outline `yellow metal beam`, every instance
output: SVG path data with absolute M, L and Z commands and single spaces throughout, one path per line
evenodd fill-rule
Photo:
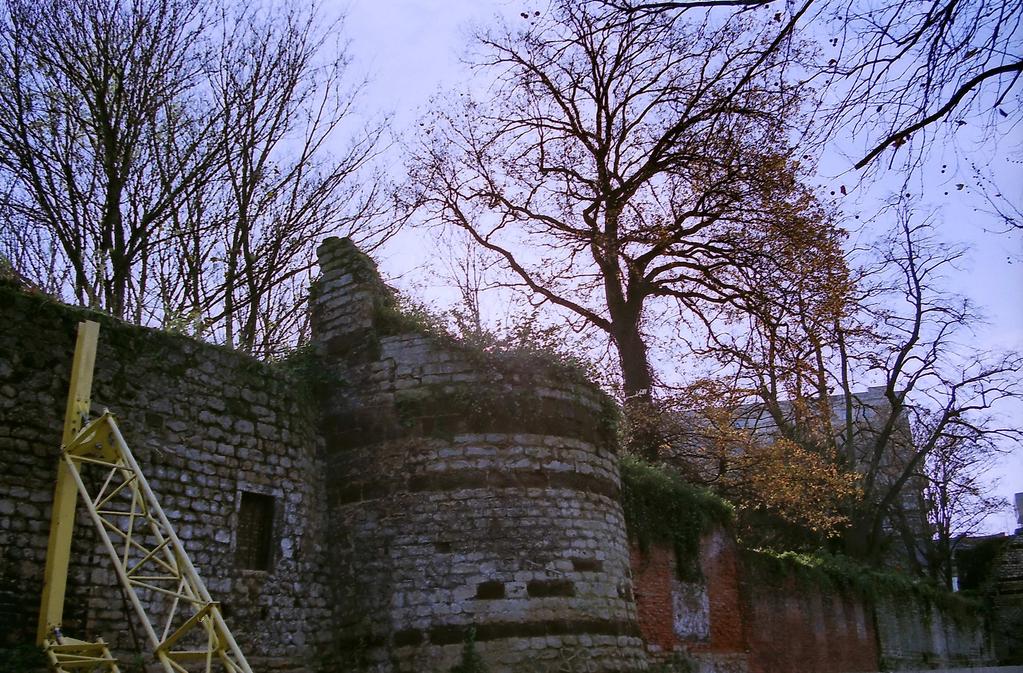
M 63 460 L 58 463 L 57 483 L 55 490 L 40 612 L 37 633 L 37 644 L 42 645 L 50 632 L 61 625 L 75 513 L 77 489 L 68 467 Z M 91 391 L 99 328 L 98 322 L 86 321 L 79 324 L 68 395 L 62 441 L 62 447 L 68 445 L 81 429 L 88 415 L 91 399 Z
M 48 639 L 44 642 L 44 646 L 51 670 L 55 673 L 70 673 L 83 669 L 88 673 L 120 673 L 117 660 L 112 656 L 105 642 L 100 638 L 94 643 L 64 637 L 64 644 L 58 644 Z
M 166 673 L 188 673 L 200 670 L 204 673 L 253 673 L 221 614 L 219 604 L 213 601 L 124 439 L 113 416 L 107 411 L 84 427 L 63 453 L 63 460 L 68 467 L 86 512 L 92 520 L 128 600 L 134 608 L 154 654 Z M 89 488 L 81 473 L 82 468 L 93 470 L 95 483 L 103 483 L 99 490 Z M 183 650 L 171 649 L 184 639 Z M 97 454 L 109 456 L 103 460 L 89 458 Z M 152 600 L 161 595 L 165 600 Z
M 60 631 L 77 495 L 107 552 L 126 599 L 134 609 L 154 655 L 166 673 L 253 673 L 183 546 L 108 410 L 87 424 L 99 325 L 87 322 L 80 324 L 71 380 L 51 526 L 39 627 L 39 642 L 45 648 L 53 673 L 119 673 L 118 665 L 103 642 L 89 643 L 68 638 Z M 83 479 L 83 470 L 96 479 Z

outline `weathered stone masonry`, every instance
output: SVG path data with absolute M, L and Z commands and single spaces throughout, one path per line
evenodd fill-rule
M 445 340 L 396 325 L 389 291 L 382 285 L 370 260 L 345 241 L 331 239 L 319 250 L 322 275 L 313 292 L 314 337 L 349 388 L 330 398 L 324 420 L 330 503 L 335 521 L 331 546 L 341 581 L 335 585 L 338 622 L 346 635 L 342 656 L 359 657 L 376 670 L 447 670 L 457 663 L 470 628 L 474 631 L 477 649 L 495 671 L 530 670 L 581 653 L 592 671 L 622 671 L 646 668 L 631 592 L 628 551 L 618 494 L 619 478 L 610 427 L 601 427 L 600 418 L 608 413 L 608 403 L 597 390 L 556 370 L 471 352 Z
M 345 241 L 331 239 L 320 249 L 322 276 L 313 289 L 314 349 L 303 361 L 303 377 L 188 338 L 137 328 L 6 287 L 0 293 L 0 497 L 0 647 L 34 638 L 59 436 L 76 323 L 86 317 L 102 322 L 94 398 L 96 407 L 111 406 L 161 502 L 258 671 L 443 671 L 457 664 L 470 631 L 492 671 L 556 669 L 564 657 L 585 657 L 588 671 L 644 670 L 645 653 L 636 621 L 608 402 L 595 388 L 560 369 L 473 352 L 418 328 L 396 312 L 371 260 Z M 122 653 L 134 648 L 125 610 L 89 526 L 83 518 L 77 529 L 66 620 L 69 633 L 107 638 Z M 238 532 L 244 501 L 271 502 L 271 559 L 266 571 L 239 568 Z
M 726 531 L 717 530 L 703 540 L 699 560 L 703 581 L 680 582 L 669 551 L 629 552 L 623 517 L 611 402 L 564 367 L 510 354 L 473 351 L 402 316 L 370 259 L 344 240 L 330 239 L 319 250 L 322 275 L 312 289 L 313 346 L 283 365 L 270 365 L 178 335 L 142 329 L 0 285 L 0 648 L 34 639 L 61 425 L 76 324 L 87 317 L 103 323 L 93 399 L 96 408 L 111 407 L 170 518 L 258 672 L 451 671 L 470 636 L 493 673 L 577 670 L 605 673 L 646 670 L 648 661 L 683 652 L 714 673 L 836 672 L 985 659 L 983 638 L 924 606 L 862 605 L 847 597 L 749 578 Z M 126 609 L 87 521 L 77 526 L 65 620 L 69 634 L 107 638 L 122 655 L 135 648 Z M 266 558 L 251 546 L 268 534 L 271 545 Z
M 77 322 L 89 318 L 102 323 L 93 395 L 94 410 L 110 407 L 117 415 L 123 432 L 212 593 L 227 606 L 227 619 L 238 627 L 236 635 L 260 671 L 286 670 L 315 656 L 334 635 L 322 627 L 330 621 L 325 550 L 326 505 L 318 421 L 303 386 L 281 371 L 236 353 L 179 336 L 138 328 L 6 288 L 0 290 L 0 439 L 0 646 L 34 641 L 63 413 Z M 126 608 L 90 525 L 80 511 L 75 538 L 65 621 L 68 634 L 104 637 L 123 653 L 134 648 Z M 247 492 L 272 497 L 272 545 L 269 571 L 241 569 L 236 562 L 236 533 L 242 497 Z

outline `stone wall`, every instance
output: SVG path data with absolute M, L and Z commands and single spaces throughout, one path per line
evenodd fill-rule
M 87 317 L 102 322 L 93 398 L 95 409 L 110 406 L 162 504 L 257 670 L 376 671 L 447 670 L 457 664 L 469 639 L 494 671 L 558 670 L 568 657 L 590 671 L 642 671 L 646 662 L 633 602 L 610 400 L 569 368 L 516 355 L 473 351 L 398 313 L 371 260 L 346 241 L 331 239 L 320 249 L 322 276 L 313 289 L 314 345 L 289 366 L 302 368 L 302 375 L 180 336 L 139 328 L 6 287 L 0 294 L 0 458 L 0 647 L 34 639 L 60 431 L 77 321 Z M 85 519 L 77 527 L 65 623 L 68 635 L 106 638 L 122 654 L 134 648 L 125 606 Z M 240 567 L 237 544 L 242 501 L 271 504 L 273 560 L 267 571 Z
M 905 669 L 952 668 L 994 663 L 994 658 L 982 614 L 942 608 L 930 600 L 917 596 L 890 597 L 882 594 L 875 602 L 874 609 L 881 660 L 884 669 L 900 670 Z
M 995 580 L 991 588 L 990 599 L 994 612 L 993 636 L 998 662 L 1002 664 L 1023 664 L 1023 533 L 1018 532 L 1014 535 L 1009 537 L 997 555 L 992 569 Z
M 77 322 L 91 318 L 102 323 L 93 399 L 96 410 L 109 405 L 171 520 L 257 671 L 451 671 L 472 647 L 494 672 L 567 671 L 604 673 L 646 670 L 648 661 L 682 657 L 702 673 L 866 671 L 880 667 L 973 663 L 989 658 L 975 622 L 949 617 L 932 606 L 883 604 L 784 578 L 769 582 L 748 572 L 728 531 L 716 529 L 702 539 L 698 558 L 702 580 L 682 582 L 670 552 L 629 550 L 623 516 L 612 402 L 568 366 L 528 354 L 469 348 L 399 310 L 371 260 L 346 240 L 330 239 L 319 250 L 322 275 L 312 289 L 313 344 L 288 363 L 271 365 L 184 337 L 140 328 L 0 286 L 0 629 L 0 648 L 34 639 L 59 440 Z M 121 654 L 134 648 L 129 616 L 89 524 L 82 518 L 75 537 L 65 622 L 68 635 L 107 638 Z M 238 551 L 245 502 L 265 508 L 272 549 L 266 569 L 253 569 Z
M 1018 532 L 1012 535 L 998 535 L 964 540 L 956 555 L 956 572 L 960 588 L 965 592 L 981 596 L 990 606 L 992 614 L 992 635 L 997 661 L 1002 665 L 1023 664 L 1023 533 Z M 1023 494 L 1017 494 L 1018 500 Z
M 214 597 L 225 604 L 226 619 L 258 670 L 290 670 L 304 663 L 314 664 L 331 634 L 322 627 L 330 618 L 323 540 L 325 536 L 325 487 L 317 420 L 306 391 L 282 370 L 261 364 L 239 354 L 182 337 L 132 326 L 0 286 L 0 472 L 0 647 L 34 641 L 62 424 L 77 323 L 85 318 L 102 322 L 93 392 L 93 409 L 110 408 L 164 508 Z M 78 637 L 104 637 L 122 654 L 134 647 L 126 608 L 104 554 L 79 507 L 65 611 L 66 633 Z M 273 544 L 268 571 L 238 568 L 236 553 L 238 511 L 243 491 L 272 497 Z
M 349 384 L 326 401 L 325 429 L 334 568 L 340 580 L 335 587 L 336 623 L 344 634 L 335 657 L 371 670 L 442 671 L 459 663 L 467 639 L 474 638 L 476 650 L 494 671 L 555 671 L 570 659 L 587 672 L 644 670 L 645 657 L 636 622 L 623 517 L 618 498 L 619 478 L 609 403 L 596 389 L 566 369 L 511 355 L 474 351 L 410 322 L 394 310 L 392 293 L 380 282 L 372 262 L 346 241 L 331 239 L 319 251 L 322 275 L 314 290 L 314 337 L 328 366 Z

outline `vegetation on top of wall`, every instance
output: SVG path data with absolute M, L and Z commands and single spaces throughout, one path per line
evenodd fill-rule
M 751 575 L 766 581 L 768 586 L 777 586 L 788 577 L 800 584 L 849 591 L 871 598 L 917 598 L 940 607 L 953 617 L 975 617 L 982 608 L 981 603 L 971 598 L 947 591 L 934 583 L 896 571 L 869 566 L 845 556 L 820 552 L 812 554 L 792 552 L 779 552 L 761 549 L 744 549 L 743 554 L 744 565 Z
M 16 282 L 0 280 L 0 307 L 10 307 L 10 312 L 28 320 L 37 318 L 46 323 L 53 323 L 53 333 L 64 333 L 69 350 L 73 349 L 78 322 L 89 320 L 100 324 L 99 346 L 100 357 L 108 347 L 120 358 L 144 358 L 155 361 L 162 361 L 164 367 L 173 372 L 187 370 L 200 365 L 203 352 L 224 354 L 231 358 L 231 375 L 238 380 L 259 381 L 261 388 L 268 377 L 283 370 L 279 367 L 223 345 L 206 342 L 185 334 L 131 324 L 102 312 L 63 303 L 56 298 L 41 292 L 23 289 Z M 127 382 L 119 380 L 121 368 L 111 367 L 112 385 L 116 388 Z
M 447 330 L 445 318 L 422 303 L 414 301 L 388 288 L 387 296 L 377 297 L 373 307 L 374 313 L 374 328 L 382 337 L 412 333 L 419 333 L 433 336 L 453 338 Z
M 47 310 L 59 310 L 71 322 L 86 320 L 97 322 L 104 326 L 123 324 L 122 322 L 103 312 L 83 307 L 64 304 L 57 298 L 43 292 L 25 286 L 16 278 L 0 273 L 0 305 L 7 304 L 20 304 L 19 308 L 34 312 L 39 312 Z
M 429 337 L 442 346 L 457 350 L 470 361 L 513 375 L 527 376 L 540 372 L 574 383 L 593 385 L 597 373 L 595 365 L 567 349 L 558 328 L 539 326 L 534 315 L 513 317 L 506 329 L 492 330 L 466 320 L 457 310 L 450 313 L 451 319 L 397 293 L 380 299 L 374 303 L 374 326 L 380 337 L 414 333 Z
M 628 535 L 645 551 L 652 544 L 667 545 L 675 551 L 677 571 L 680 579 L 687 581 L 699 579 L 700 571 L 698 559 L 700 538 L 715 526 L 730 526 L 734 511 L 731 505 L 709 491 L 686 482 L 681 475 L 648 463 L 637 457 L 626 455 L 621 462 L 622 488 L 622 501 Z
M 301 386 L 306 402 L 312 402 L 323 394 L 326 386 L 331 383 L 337 385 L 345 383 L 339 376 L 338 371 L 330 366 L 319 350 L 312 343 L 306 343 L 295 348 L 281 357 L 270 362 L 272 368 L 282 373 L 287 377 L 295 381 Z

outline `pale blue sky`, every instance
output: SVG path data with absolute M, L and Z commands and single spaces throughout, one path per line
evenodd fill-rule
M 371 81 L 361 106 L 368 112 L 384 111 L 393 115 L 395 131 L 413 133 L 420 112 L 428 106 L 430 97 L 469 79 L 461 62 L 474 22 L 484 22 L 499 13 L 514 19 L 520 11 L 544 8 L 545 4 L 502 0 L 352 0 L 325 8 L 329 11 L 347 11 L 346 32 L 352 42 L 353 70 L 369 74 Z M 1000 227 L 996 219 L 984 212 L 984 202 L 971 182 L 968 167 L 960 167 L 962 152 L 971 153 L 967 137 L 962 139 L 958 156 L 951 147 L 939 150 L 909 190 L 924 193 L 922 207 L 936 210 L 942 233 L 947 240 L 968 243 L 972 249 L 968 265 L 953 280 L 955 287 L 982 307 L 991 324 L 977 329 L 977 348 L 1023 348 L 1023 236 L 1018 232 L 1009 234 L 989 232 Z M 451 296 L 422 268 L 431 248 L 422 231 L 409 232 L 379 255 L 385 273 L 428 299 Z M 846 172 L 850 162 L 835 152 L 823 159 L 819 182 L 825 189 L 824 194 L 843 183 L 853 191 L 840 205 L 847 214 L 875 212 L 879 200 L 901 187 L 900 175 L 855 190 L 856 175 Z M 1023 138 L 1018 130 L 1002 142 L 996 155 L 983 158 L 999 178 L 1001 188 L 1023 205 Z M 1001 461 L 997 492 L 1011 499 L 1012 493 L 1023 491 L 1023 449 Z M 989 523 L 989 531 L 1011 531 L 1015 524 L 1011 513 Z M 1023 425 L 1023 405 L 1018 405 L 1013 422 Z M 941 165 L 949 166 L 942 175 Z

